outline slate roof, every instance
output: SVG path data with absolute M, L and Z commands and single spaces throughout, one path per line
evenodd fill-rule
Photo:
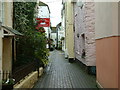
M 42 2 L 43 1 L 39 1 L 39 6 L 49 6 L 47 4 Z
M 47 6 L 49 11 L 50 14 L 50 9 L 48 5 L 45 3 L 41 1 L 39 1 L 39 6 Z
M 16 30 L 10 27 L 6 26 L 1 26 L 4 28 L 16 35 L 20 36 L 24 35 L 22 34 Z

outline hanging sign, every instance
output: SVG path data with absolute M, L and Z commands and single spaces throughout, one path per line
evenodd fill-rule
M 50 18 L 36 18 L 38 25 L 38 27 L 50 27 Z

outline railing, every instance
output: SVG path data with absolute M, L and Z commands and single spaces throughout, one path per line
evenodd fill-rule
M 8 81 L 6 80 L 12 77 L 12 76 L 11 72 L 6 70 L 5 70 L 1 72 L 0 73 L 2 76 L 2 81 Z
M 15 83 L 19 82 L 21 79 L 25 78 L 25 76 L 26 76 L 30 73 L 36 70 L 36 64 L 37 63 L 34 62 L 30 63 L 24 66 L 19 67 L 13 70 L 13 74 L 12 75 L 15 80 Z
M 14 85 L 15 84 L 26 77 L 27 75 L 34 71 L 38 71 L 38 76 L 39 74 L 39 69 L 38 68 L 42 65 L 37 64 L 40 62 L 34 62 L 36 61 L 32 62 L 26 65 L 18 67 L 13 69 L 12 72 L 10 71 L 5 70 L 1 71 L 0 70 L 0 75 L 2 75 L 2 81 L 6 81 L 11 78 L 15 79 Z

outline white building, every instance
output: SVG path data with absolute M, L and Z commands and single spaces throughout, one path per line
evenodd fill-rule
M 0 1 L 0 71 L 10 71 L 8 72 L 12 73 L 12 63 L 16 58 L 16 53 L 15 53 L 16 51 L 15 46 L 16 48 L 15 43 L 16 43 L 15 41 L 15 37 L 18 36 L 19 36 L 23 35 L 14 29 L 13 28 L 13 4 L 12 0 L 11 2 L 5 2 L 1 1 L 3 2 Z M 1 79 L 1 75 L 0 77 Z
M 52 27 L 51 39 L 53 39 L 53 45 L 56 47 L 57 42 L 56 41 L 57 36 L 56 27 Z
M 57 26 L 56 31 L 57 29 L 57 47 L 60 48 L 60 46 L 62 50 L 65 51 L 65 41 L 64 40 L 65 36 L 65 32 L 62 27 L 61 24 L 63 23 L 60 22 Z
M 64 41 L 63 39 L 62 44 L 63 42 L 62 50 L 65 51 L 65 7 L 64 4 L 61 12 L 61 17 L 62 15 L 61 20 L 62 20 L 61 24 L 61 28 L 63 32 Z
M 38 14 L 37 18 L 50 18 L 50 10 L 48 5 L 40 1 L 39 3 L 38 10 Z M 49 38 L 51 38 L 51 28 L 49 27 L 44 27 L 44 28 L 46 32 L 44 33 L 46 33 L 46 37 Z M 48 48 L 48 45 L 47 46 Z

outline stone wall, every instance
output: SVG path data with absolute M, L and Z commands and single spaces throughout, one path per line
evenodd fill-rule
M 29 88 L 29 89 L 33 88 L 33 87 L 38 80 L 39 79 L 38 76 L 38 72 L 36 71 L 29 74 L 29 75 L 24 78 L 26 79 L 20 80 L 22 81 L 14 85 L 14 90 L 18 89 L 22 90 L 24 88 Z M 42 76 L 43 72 L 43 68 L 41 68 L 43 67 L 39 68 L 39 77 Z
M 85 6 L 85 25 L 86 23 L 85 28 L 85 43 L 86 53 L 86 57 L 87 65 L 90 66 L 88 65 L 92 66 L 95 66 L 96 64 L 96 58 L 95 51 L 96 53 L 95 46 L 95 15 L 94 17 L 95 13 L 95 6 L 94 2 L 87 2 Z

